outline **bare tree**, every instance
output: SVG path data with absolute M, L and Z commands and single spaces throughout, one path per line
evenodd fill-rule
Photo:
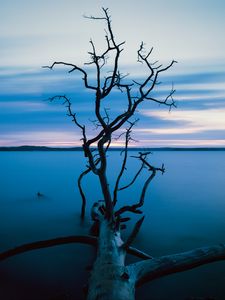
M 90 55 L 91 59 L 88 65 L 93 65 L 97 74 L 94 83 L 89 80 L 88 71 L 74 64 L 60 61 L 56 61 L 51 65 L 44 68 L 54 69 L 58 64 L 69 68 L 69 73 L 76 72 L 81 74 L 85 88 L 93 91 L 95 96 L 95 108 L 94 112 L 96 119 L 95 123 L 97 130 L 97 134 L 89 138 L 85 125 L 80 122 L 73 110 L 71 100 L 65 95 L 55 95 L 49 101 L 62 100 L 66 107 L 68 115 L 81 132 L 83 152 L 87 160 L 87 168 L 80 175 L 78 179 L 78 186 L 82 200 L 81 218 L 85 218 L 86 198 L 82 185 L 82 180 L 88 173 L 92 173 L 98 178 L 102 193 L 102 199 L 93 203 L 91 214 L 92 218 L 98 229 L 98 234 L 94 236 L 74 236 L 58 238 L 26 244 L 0 254 L 0 261 L 26 251 L 68 243 L 86 243 L 97 248 L 96 258 L 91 271 L 88 284 L 87 295 L 88 300 L 102 299 L 131 300 L 135 298 L 135 289 L 144 283 L 166 275 L 191 269 L 201 265 L 225 259 L 225 244 L 202 248 L 186 252 L 160 257 L 153 257 L 131 246 L 139 231 L 144 219 L 144 215 L 139 219 L 127 239 L 123 240 L 121 236 L 121 230 L 130 218 L 124 217 L 124 213 L 138 214 L 142 215 L 142 209 L 146 196 L 146 192 L 157 172 L 165 172 L 164 166 L 158 167 L 153 166 L 148 160 L 149 152 L 139 152 L 134 158 L 140 161 L 140 167 L 127 184 L 121 186 L 121 181 L 127 166 L 129 143 L 132 139 L 131 132 L 137 121 L 133 116 L 142 103 L 150 101 L 171 108 L 176 105 L 172 97 L 175 91 L 173 87 L 164 100 L 152 96 L 153 91 L 159 82 L 160 75 L 172 67 L 177 62 L 173 60 L 166 66 L 150 60 L 153 48 L 146 54 L 143 42 L 137 51 L 138 62 L 144 64 L 149 75 L 141 82 L 133 81 L 129 82 L 119 71 L 119 59 L 125 42 L 117 43 L 112 30 L 111 18 L 107 9 L 103 8 L 103 17 L 86 17 L 93 20 L 103 20 L 107 26 L 105 38 L 107 48 L 98 55 L 94 42 L 90 40 L 91 48 Z M 108 164 L 107 153 L 116 132 L 119 132 L 119 138 L 124 138 L 123 158 L 120 169 L 112 189 L 110 187 L 107 177 L 107 170 Z M 131 187 L 142 172 L 147 172 L 147 178 L 143 183 L 139 198 L 136 203 L 132 203 L 118 208 L 118 196 L 120 191 Z M 104 101 L 115 88 L 126 96 L 127 104 L 123 112 L 114 117 L 109 112 L 104 106 Z M 139 262 L 127 265 L 125 261 L 127 253 L 134 255 L 140 258 Z M 111 72 L 104 74 L 104 69 L 110 56 L 113 60 Z

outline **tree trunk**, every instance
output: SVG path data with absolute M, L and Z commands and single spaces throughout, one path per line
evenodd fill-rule
M 22 245 L 4 252 L 0 253 L 0 262 L 11 257 L 29 251 L 49 247 L 71 243 L 82 243 L 97 246 L 97 255 L 91 274 L 89 281 L 89 287 L 87 293 L 87 300 L 135 300 L 135 288 L 145 283 L 167 275 L 192 269 L 196 267 L 221 260 L 225 260 L 225 244 L 216 245 L 208 247 L 204 247 L 181 253 L 173 254 L 154 258 L 139 250 L 132 247 L 126 248 L 124 243 L 121 239 L 120 232 L 115 230 L 113 223 L 99 215 L 99 237 L 87 236 L 76 236 L 64 237 L 30 243 Z M 126 253 L 132 254 L 142 259 L 142 260 L 136 263 L 125 266 Z
M 113 230 L 112 225 L 108 220 L 105 219 L 100 221 L 98 249 L 97 250 L 97 257 L 92 270 L 89 282 L 87 300 L 135 300 L 135 278 L 130 271 L 129 267 L 125 267 L 125 261 L 126 251 L 122 248 L 123 242 L 121 239 L 119 232 Z

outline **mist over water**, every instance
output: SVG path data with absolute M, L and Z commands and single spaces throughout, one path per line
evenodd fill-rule
M 101 195 L 97 179 L 94 175 L 88 175 L 83 182 L 85 191 L 88 199 L 87 218 L 82 225 L 79 216 L 81 203 L 76 181 L 81 171 L 85 169 L 85 161 L 82 152 L 0 152 L 0 252 L 27 242 L 77 234 L 87 234 L 90 226 L 89 212 L 92 202 L 101 199 Z M 164 175 L 158 174 L 152 183 L 147 195 L 143 211 L 145 215 L 145 220 L 140 233 L 134 245 L 154 256 L 164 255 L 188 250 L 193 248 L 225 242 L 225 152 L 201 151 L 155 151 L 150 157 L 151 163 L 155 166 L 160 166 L 164 162 L 166 170 Z M 87 282 L 88 272 L 85 268 L 92 263 L 95 252 L 90 246 L 74 244 L 33 251 L 8 259 L 0 264 L 0 299 L 7 300 L 30 300 L 69 299 L 75 296 L 77 300 L 83 297 L 82 286 Z M 138 299 L 176 300 L 187 299 L 191 297 L 211 297 L 215 299 L 225 299 L 225 263 L 219 262 L 193 270 L 159 279 L 140 288 L 137 293 Z M 118 206 L 138 201 L 143 183 L 147 175 L 146 169 L 132 188 L 120 192 Z M 108 174 L 109 181 L 111 188 L 121 164 L 121 157 L 120 152 L 110 152 Z M 139 166 L 139 162 L 130 157 L 127 170 L 121 184 L 127 184 Z M 125 235 L 129 233 L 136 218 L 130 221 Z M 38 191 L 44 197 L 37 197 Z

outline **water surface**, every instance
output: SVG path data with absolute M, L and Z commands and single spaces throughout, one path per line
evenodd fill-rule
M 148 192 L 143 210 L 146 217 L 141 231 L 134 245 L 155 256 L 164 255 L 192 249 L 193 248 L 225 242 L 225 152 L 197 151 L 165 151 L 161 152 L 155 151 L 151 157 L 152 164 L 159 166 L 165 162 L 166 171 L 164 175 L 158 174 Z M 82 225 L 79 218 L 80 208 L 80 199 L 76 183 L 76 179 L 81 171 L 85 169 L 85 162 L 81 152 L 0 152 L 0 252 L 23 243 L 32 241 L 76 234 L 88 234 L 90 223 L 88 217 Z M 75 296 L 78 300 L 83 298 L 82 286 L 87 282 L 88 274 L 85 268 L 93 262 L 94 252 L 89 246 L 77 245 L 67 245 L 52 248 L 39 250 L 17 256 L 1 263 L 0 268 L 0 299 L 7 300 L 27 300 L 70 299 Z M 193 270 L 159 279 L 140 288 L 137 293 L 137 298 L 145 300 L 153 299 L 176 300 L 187 299 L 191 297 L 211 297 L 215 299 L 225 299 L 225 263 L 216 263 Z M 134 202 L 139 198 L 141 188 L 145 179 L 148 174 L 144 172 L 135 185 L 130 190 L 126 190 L 120 193 L 119 205 Z M 87 176 L 84 182 L 88 201 L 88 211 L 92 202 L 102 198 L 96 176 Z M 108 174 L 110 185 L 113 186 L 116 173 L 119 169 L 121 156 L 119 152 L 110 152 L 109 157 L 109 169 Z M 139 165 L 135 159 L 130 159 L 123 183 L 127 183 Z M 131 230 L 134 219 L 128 227 L 126 234 Z M 44 197 L 37 197 L 38 192 L 42 193 Z

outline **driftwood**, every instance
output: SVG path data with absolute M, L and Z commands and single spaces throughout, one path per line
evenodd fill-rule
M 175 92 L 173 86 L 164 99 L 159 99 L 151 95 L 158 83 L 160 75 L 172 67 L 177 61 L 172 61 L 166 66 L 150 60 L 153 49 L 146 53 L 142 42 L 137 52 L 138 61 L 144 65 L 148 73 L 145 79 L 139 82 L 134 80 L 130 81 L 119 70 L 119 59 L 125 42 L 117 43 L 112 30 L 111 19 L 107 9 L 103 8 L 103 17 L 86 17 L 92 20 L 103 20 L 106 24 L 106 49 L 98 55 L 92 39 L 90 43 L 92 49 L 89 53 L 92 60 L 85 65 L 94 67 L 96 72 L 96 80 L 90 84 L 88 73 L 85 69 L 74 64 L 60 61 L 53 62 L 50 66 L 44 66 L 52 70 L 59 65 L 69 68 L 69 73 L 76 72 L 81 74 L 85 88 L 94 92 L 95 114 L 96 118 L 93 122 L 97 130 L 96 135 L 89 137 L 85 125 L 80 123 L 78 116 L 73 112 L 71 100 L 65 95 L 56 95 L 50 98 L 50 101 L 60 100 L 65 104 L 68 115 L 80 131 L 84 155 L 87 160 L 87 168 L 80 175 L 78 179 L 78 186 L 82 201 L 81 217 L 84 219 L 87 201 L 82 182 L 87 175 L 92 174 L 98 178 L 102 193 L 102 200 L 93 199 L 92 218 L 97 229 L 97 236 L 74 236 L 57 238 L 49 240 L 29 243 L 4 252 L 0 254 L 0 260 L 4 260 L 23 252 L 70 243 L 83 243 L 96 247 L 96 258 L 90 273 L 87 291 L 87 300 L 130 300 L 135 299 L 135 289 L 144 283 L 170 274 L 180 272 L 213 262 L 225 259 L 225 244 L 197 249 L 182 253 L 159 257 L 153 257 L 131 246 L 139 231 L 144 220 L 144 215 L 137 221 L 129 237 L 124 241 L 121 235 L 121 231 L 126 225 L 130 218 L 125 213 L 142 215 L 142 208 L 146 199 L 146 192 L 157 173 L 165 173 L 164 165 L 156 167 L 151 164 L 148 159 L 150 152 L 140 152 L 131 158 L 140 161 L 140 166 L 130 182 L 121 184 L 121 180 L 127 170 L 128 152 L 133 126 L 137 124 L 137 119 L 133 118 L 137 110 L 143 102 L 151 101 L 169 108 L 175 107 L 173 96 Z M 110 189 L 110 185 L 107 176 L 107 154 L 112 140 L 119 131 L 119 135 L 115 138 L 124 138 L 124 148 L 121 154 L 123 158 L 120 170 L 116 178 L 114 188 Z M 142 174 L 144 179 L 144 171 L 146 175 L 146 179 L 142 181 L 143 185 L 140 191 L 139 199 L 125 206 L 117 207 L 119 203 L 119 192 L 134 185 L 138 177 Z M 126 97 L 127 103 L 121 114 L 111 116 L 104 104 L 104 100 L 115 89 Z M 140 258 L 139 262 L 128 265 L 124 262 L 128 253 Z M 111 71 L 104 74 L 104 67 L 110 54 L 114 59 Z

